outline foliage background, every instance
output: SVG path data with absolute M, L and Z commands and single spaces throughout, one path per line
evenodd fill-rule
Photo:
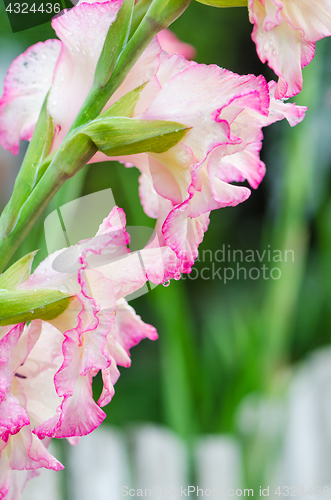
M 330 147 L 331 68 L 329 60 L 330 39 L 317 43 L 316 56 L 312 64 L 304 70 L 304 89 L 295 102 L 309 106 L 306 119 L 292 130 L 284 121 L 266 129 L 262 157 L 267 166 L 267 174 L 261 185 L 245 203 L 235 208 L 221 209 L 212 213 L 210 227 L 200 248 L 200 256 L 207 250 L 214 251 L 228 245 L 233 249 L 260 251 L 270 248 L 280 250 L 293 249 L 295 262 L 279 263 L 283 276 L 278 280 L 233 280 L 225 284 L 220 280 L 187 279 L 172 282 L 169 287 L 159 287 L 131 303 L 143 319 L 157 327 L 160 337 L 156 342 L 144 341 L 132 351 L 132 368 L 122 370 L 114 399 L 107 408 L 107 423 L 122 426 L 135 422 L 151 421 L 165 424 L 192 443 L 195 436 L 202 433 L 230 433 L 237 436 L 246 452 L 246 485 L 255 486 L 264 478 L 279 436 L 267 452 L 260 446 L 254 429 L 244 433 L 240 416 L 247 401 L 254 405 L 261 399 L 283 399 L 293 368 L 312 350 L 330 342 L 331 333 L 331 266 L 329 256 L 331 249 Z M 260 63 L 250 37 L 251 29 L 246 8 L 218 9 L 204 6 L 193 1 L 187 11 L 173 26 L 173 30 L 181 39 L 194 45 L 197 50 L 196 60 L 201 63 L 218 65 L 239 73 L 264 74 L 269 81 L 273 76 L 272 71 Z M 108 188 L 112 188 L 117 204 L 126 210 L 129 225 L 154 225 L 143 212 L 139 202 L 137 187 L 138 171 L 108 162 L 88 166 L 64 186 L 50 205 L 47 213 L 80 196 Z M 2 65 L 8 67 L 12 59 L 33 43 L 55 37 L 49 24 L 12 34 L 2 2 L 0 8 L 0 54 Z M 40 248 L 35 264 L 47 256 L 43 228 L 44 215 L 16 254 L 15 259 L 36 248 Z M 8 201 L 11 192 L 7 187 L 0 200 L 0 208 Z M 5 183 L 6 168 L 13 168 L 8 155 L 1 174 Z M 201 259 L 194 267 L 198 270 L 212 264 Z M 95 395 L 100 392 L 100 380 L 95 380 Z M 214 261 L 217 267 L 225 265 Z

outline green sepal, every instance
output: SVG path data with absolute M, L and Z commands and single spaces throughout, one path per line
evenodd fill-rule
M 135 107 L 140 97 L 141 92 L 145 87 L 148 82 L 145 83 L 134 89 L 126 94 L 120 99 L 117 101 L 109 108 L 101 114 L 100 113 L 99 118 L 116 117 L 132 117 L 134 112 Z
M 247 8 L 248 1 L 246 0 L 195 0 L 201 3 L 210 6 L 218 7 L 222 8 L 227 7 L 235 7 L 246 6 Z
M 103 87 L 107 83 L 111 76 L 116 65 L 116 63 L 121 53 L 127 42 L 129 36 L 134 4 L 134 0 L 123 0 L 123 2 L 116 19 L 109 29 L 96 68 L 94 80 L 94 85 L 98 87 Z
M 132 21 L 131 25 L 130 38 L 136 30 L 139 25 L 146 14 L 152 2 L 152 0 L 139 0 L 137 4 L 136 4 L 134 8 Z
M 22 207 L 35 186 L 39 179 L 39 167 L 48 154 L 52 143 L 54 130 L 52 118 L 47 112 L 47 105 L 48 93 L 43 104 L 33 136 L 29 145 L 23 162 L 15 183 L 13 194 L 3 213 L 1 220 L 0 231 L 0 238 L 4 238 L 10 234 L 16 225 Z
M 109 156 L 119 156 L 137 154 L 147 152 L 162 153 L 172 148 L 185 136 L 189 129 L 185 126 L 176 122 L 157 120 L 141 120 L 122 117 L 113 117 L 115 118 L 96 119 L 79 132 L 85 134 L 90 138 L 100 151 Z
M 14 290 L 18 285 L 22 283 L 28 279 L 31 273 L 31 268 L 34 257 L 38 251 L 34 251 L 26 255 L 16 262 L 8 269 L 4 273 L 0 275 L 0 290 Z
M 155 35 L 161 30 L 166 28 L 176 20 L 185 10 L 188 6 L 192 0 L 153 0 L 148 10 L 139 27 L 144 29 L 143 25 L 146 24 L 152 30 L 156 30 Z
M 47 321 L 54 319 L 64 312 L 68 307 L 73 297 L 56 290 L 42 289 L 35 290 L 22 290 L 8 291 L 4 290 L 0 291 L 0 326 L 4 326 L 26 322 L 37 319 L 41 319 Z

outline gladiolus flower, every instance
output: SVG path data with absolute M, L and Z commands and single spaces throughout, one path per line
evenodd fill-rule
M 247 180 L 255 189 L 263 178 L 265 167 L 259 157 L 262 135 L 261 128 L 285 117 L 294 125 L 304 118 L 304 108 L 274 100 L 274 83 L 268 85 L 264 78 L 252 75 L 240 76 L 213 65 L 207 66 L 188 61 L 182 56 L 170 56 L 161 51 L 158 41 L 154 41 L 140 58 L 123 83 L 108 102 L 107 107 L 131 90 L 148 81 L 134 110 L 133 119 L 176 121 L 190 128 L 182 141 L 163 154 L 143 154 L 114 158 L 137 167 L 150 179 L 152 188 L 159 197 L 152 205 L 159 205 L 157 231 L 161 246 L 167 245 L 169 249 L 166 259 L 166 277 L 178 276 L 179 272 L 189 272 L 197 254 L 197 249 L 208 226 L 208 215 L 211 210 L 227 206 L 234 206 L 248 198 L 250 189 L 230 183 Z M 0 138 L 5 146 L 17 149 L 20 135 L 26 127 L 10 121 L 14 112 L 32 124 L 29 110 L 37 115 L 37 109 L 26 108 L 24 116 L 16 110 L 21 94 L 17 92 L 17 85 L 29 104 L 32 90 L 40 108 L 52 80 L 48 109 L 54 121 L 56 132 L 52 147 L 53 151 L 58 147 L 92 85 L 94 69 L 109 25 L 115 18 L 120 5 L 118 0 L 100 4 L 81 3 L 62 16 L 53 20 L 53 26 L 61 41 L 50 41 L 32 48 L 14 62 L 7 76 L 4 96 L 0 105 Z M 37 91 L 30 81 L 28 86 L 18 70 L 24 68 L 26 63 L 42 74 L 46 67 L 45 87 Z M 50 48 L 60 51 L 60 55 L 53 67 L 43 66 L 43 57 Z M 142 203 L 146 207 L 147 195 L 142 194 L 147 181 L 140 186 Z M 93 31 L 93 43 L 87 55 L 86 38 L 90 39 Z M 99 152 L 91 161 L 106 160 L 105 156 Z M 100 23 L 96 38 L 94 23 Z M 10 92 L 13 81 L 16 89 L 15 93 Z
M 49 256 L 26 281 L 18 286 L 19 290 L 53 289 L 68 292 L 74 297 L 67 310 L 55 319 L 47 321 L 33 320 L 29 326 L 20 325 L 0 328 L 0 451 L 0 498 L 19 498 L 19 485 L 16 470 L 32 470 L 43 467 L 59 470 L 63 466 L 49 454 L 44 444 L 52 437 L 73 439 L 89 433 L 99 426 L 105 417 L 102 407 L 109 403 L 114 393 L 114 386 L 119 376 L 118 365 L 130 367 L 130 349 L 144 338 L 157 339 L 156 328 L 144 323 L 127 302 L 124 297 L 143 286 L 147 279 L 147 270 L 141 266 L 141 258 L 147 267 L 154 262 L 159 252 L 154 249 L 140 251 L 140 255 L 130 254 L 126 245 L 129 241 L 125 228 L 125 216 L 123 211 L 115 207 L 100 227 L 97 236 Z M 97 404 L 92 397 L 92 379 L 101 370 L 104 388 Z
M 251 22 L 254 26 L 252 38 L 256 45 L 258 55 L 263 63 L 267 62 L 279 78 L 275 95 L 277 99 L 296 95 L 302 90 L 302 68 L 311 62 L 314 56 L 315 42 L 323 38 L 331 35 L 331 5 L 329 0 L 248 0 L 249 17 Z
M 160 241 L 174 251 L 178 259 L 173 276 L 190 271 L 198 252 L 198 247 L 208 226 L 210 211 L 221 207 L 234 206 L 246 200 L 252 192 L 246 187 L 230 184 L 247 180 L 252 188 L 257 188 L 265 173 L 265 166 L 259 157 L 262 144 L 262 127 L 286 118 L 292 126 L 304 119 L 305 108 L 274 99 L 276 82 L 267 83 L 263 77 L 241 76 L 213 65 L 208 66 L 186 61 L 183 57 L 163 55 L 162 60 L 153 82 L 144 89 L 142 98 L 135 111 L 141 119 L 176 120 L 191 128 L 183 140 L 166 153 L 133 155 L 119 158 L 124 164 L 137 166 L 143 174 L 140 184 L 141 201 L 147 215 L 157 218 L 156 230 Z M 158 91 L 153 92 L 157 81 Z M 96 158 L 101 159 L 101 154 L 97 153 Z

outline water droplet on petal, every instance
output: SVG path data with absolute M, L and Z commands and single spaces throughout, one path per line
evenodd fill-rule
M 174 278 L 176 281 L 180 280 L 181 276 L 181 272 L 177 272 L 174 276 Z
M 62 285 L 59 287 L 59 291 L 63 293 L 68 293 L 69 291 L 68 287 L 66 285 Z
M 170 284 L 170 280 L 169 280 L 163 283 L 163 285 L 164 287 L 168 287 Z

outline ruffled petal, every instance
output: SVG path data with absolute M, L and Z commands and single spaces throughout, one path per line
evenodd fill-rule
M 57 415 L 52 419 L 35 428 L 33 432 L 41 439 L 47 436 L 60 438 L 87 435 L 99 426 L 102 422 L 106 415 L 93 400 L 92 393 L 90 376 L 79 376 L 76 383 L 74 392 L 72 396 L 66 396 L 61 406 L 57 411 Z
M 166 60 L 162 63 L 157 76 L 163 82 L 161 90 L 143 117 L 147 119 L 164 119 L 177 121 L 191 128 L 182 142 L 189 147 L 193 154 L 201 163 L 213 149 L 223 144 L 228 144 L 238 142 L 236 138 L 231 136 L 229 124 L 225 119 L 219 119 L 220 112 L 225 113 L 225 109 L 232 104 L 234 99 L 241 99 L 240 104 L 241 109 L 246 108 L 252 108 L 267 115 L 269 104 L 269 94 L 267 84 L 263 77 L 256 77 L 252 75 L 240 76 L 213 65 L 209 66 L 194 64 L 182 69 L 182 60 L 177 56 L 172 56 L 173 61 Z M 173 75 L 177 63 L 180 71 Z M 165 66 L 170 78 L 166 80 L 166 73 Z M 236 115 L 241 110 L 235 109 Z
M 102 371 L 103 389 L 100 397 L 98 401 L 98 406 L 103 407 L 109 403 L 114 395 L 115 392 L 114 385 L 117 381 L 120 375 L 119 369 L 118 370 L 114 359 L 112 359 L 111 364 L 108 368 Z
M 252 38 L 256 45 L 258 55 L 263 63 L 267 61 L 269 65 L 279 77 L 275 95 L 276 98 L 290 97 L 300 92 L 302 88 L 302 68 L 308 64 L 314 58 L 315 42 L 323 37 L 331 35 L 331 6 L 327 0 L 293 0 L 289 1 L 273 0 L 249 0 L 248 4 L 250 21 L 254 26 Z
M 61 50 L 62 44 L 59 40 L 48 40 L 45 42 L 40 42 L 32 46 L 14 60 L 9 69 L 4 82 L 4 93 L 0 101 L 0 141 L 3 147 L 9 150 L 14 154 L 18 153 L 20 140 L 30 140 L 32 136 L 44 99 L 51 86 L 55 67 Z
M 157 192 L 154 190 L 152 179 L 147 175 L 143 173 L 139 178 L 139 194 L 141 203 L 145 213 L 151 218 L 157 219 L 159 211 L 159 204 Z
M 14 352 L 21 336 L 25 325 L 21 324 L 13 328 L 0 342 L 0 439 L 7 443 L 10 436 L 16 434 L 23 427 L 30 423 L 29 417 L 25 408 L 21 403 L 25 401 L 19 386 L 14 378 L 16 365 L 13 365 Z
M 190 218 L 188 215 L 189 206 L 187 201 L 171 212 L 164 223 L 162 231 L 165 239 L 170 248 L 173 249 L 181 263 L 181 272 L 190 272 L 193 264 L 198 255 L 198 247 L 201 242 L 209 224 L 209 213 L 203 214 L 195 218 Z
M 162 49 L 169 55 L 173 55 L 175 54 L 180 55 L 184 57 L 189 60 L 194 59 L 196 52 L 195 48 L 191 45 L 183 42 L 179 40 L 177 36 L 169 29 L 166 29 L 158 33 L 157 37 Z
M 130 349 L 139 343 L 142 339 L 147 338 L 151 340 L 156 340 L 158 336 L 156 329 L 151 325 L 147 324 L 142 321 L 140 316 L 136 314 L 135 310 L 127 303 L 125 299 L 122 299 L 117 302 L 116 327 L 118 334 L 118 343 L 124 348 L 128 355 L 130 354 Z
M 13 469 L 20 470 L 29 469 L 27 470 L 36 469 L 42 467 L 57 471 L 64 468 L 61 463 L 50 454 L 40 440 L 36 436 L 32 434 L 29 426 L 26 426 L 16 435 L 11 438 L 11 445 L 12 451 L 10 459 L 10 467 Z

